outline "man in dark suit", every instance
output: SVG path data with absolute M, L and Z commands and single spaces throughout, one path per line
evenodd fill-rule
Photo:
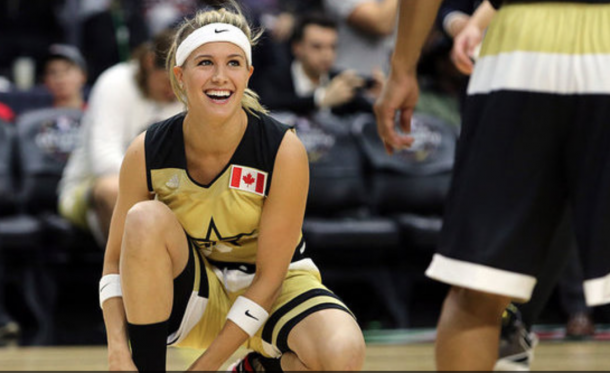
M 379 72 L 368 78 L 360 76 L 350 69 L 340 72 L 331 70 L 336 58 L 336 48 L 338 35 L 336 22 L 323 15 L 311 14 L 300 19 L 295 28 L 291 43 L 294 59 L 290 65 L 277 67 L 268 73 L 259 88 L 259 92 L 264 105 L 273 111 L 286 111 L 301 115 L 310 115 L 319 110 L 332 110 L 334 114 L 340 115 L 362 111 L 372 112 L 372 103 L 379 93 L 384 80 L 383 73 Z

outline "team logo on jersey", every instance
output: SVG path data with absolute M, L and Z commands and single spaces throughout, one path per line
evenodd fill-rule
M 212 216 L 208 225 L 206 236 L 205 238 L 198 238 L 189 235 L 197 247 L 202 250 L 202 251 L 205 256 L 209 256 L 215 251 L 222 253 L 227 253 L 232 251 L 234 247 L 242 246 L 241 245 L 242 240 L 247 240 L 256 238 L 258 234 L 256 230 L 248 233 L 242 233 L 232 236 L 223 236 L 216 224 Z
M 180 180 L 178 176 L 178 174 L 174 174 L 166 183 L 165 185 L 169 188 L 173 189 L 177 189 L 178 188 L 180 184 Z
M 231 171 L 230 184 L 230 188 L 237 189 L 257 194 L 263 196 L 266 189 L 267 173 L 252 168 L 241 166 L 233 165 Z

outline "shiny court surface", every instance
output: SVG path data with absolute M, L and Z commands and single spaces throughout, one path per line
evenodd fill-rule
M 82 371 L 95 370 L 106 370 L 106 347 L 87 347 L 11 348 L 0 348 L 0 370 L 26 370 L 30 371 L 51 370 L 78 370 Z M 579 371 L 610 370 L 610 342 L 595 341 L 596 342 L 543 342 L 536 348 L 536 356 L 532 369 L 537 370 L 562 371 L 571 370 Z M 368 344 L 365 370 L 369 371 L 392 370 L 433 370 L 433 344 L 419 344 L 385 345 Z M 170 349 L 168 353 L 168 370 L 183 371 L 198 356 L 199 352 L 194 350 L 186 350 Z M 241 352 L 235 355 L 236 359 L 245 352 Z

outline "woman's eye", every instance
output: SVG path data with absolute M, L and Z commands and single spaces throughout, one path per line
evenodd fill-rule
M 231 66 L 238 67 L 236 66 L 241 66 L 241 65 L 240 61 L 236 60 L 231 60 L 230 62 L 229 60 L 229 65 Z
M 203 66 L 207 66 L 212 65 L 212 62 L 209 60 L 201 60 L 198 64 L 198 65 Z

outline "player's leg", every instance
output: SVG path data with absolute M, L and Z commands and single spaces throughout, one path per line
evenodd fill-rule
M 553 292 L 561 275 L 565 271 L 566 263 L 571 255 L 572 247 L 575 243 L 571 212 L 567 209 L 554 235 L 548 254 L 545 259 L 530 301 L 524 304 L 516 303 L 511 304 L 503 314 L 502 321 L 499 354 L 494 370 L 499 371 L 528 371 L 530 367 L 538 340 L 535 334 L 531 331 L 532 327 L 537 321 Z
M 309 261 L 312 270 L 289 271 L 282 288 L 282 292 L 276 301 L 268 319 L 255 338 L 250 341 L 249 347 L 257 351 L 249 354 L 233 367 L 233 371 L 240 372 L 250 371 L 349 370 L 361 370 L 364 361 L 365 347 L 362 333 L 353 315 L 338 297 L 322 285 L 316 268 L 309 259 L 305 259 L 300 267 L 307 266 Z
M 500 319 L 506 307 L 510 302 L 510 298 L 488 293 L 484 293 L 462 288 L 452 287 L 444 303 L 437 330 L 436 358 L 438 370 L 487 370 L 494 365 L 497 359 L 498 344 L 500 333 Z M 482 353 L 486 351 L 493 352 L 488 354 Z
M 471 81 L 452 185 L 447 204 L 444 225 L 438 252 L 427 272 L 429 276 L 452 285 L 523 301 L 529 300 L 566 202 L 568 193 L 563 151 L 573 125 L 569 120 L 575 107 L 570 97 L 554 93 L 565 87 L 554 78 L 563 67 L 564 59 L 542 53 L 562 45 L 547 35 L 563 40 L 565 35 L 556 35 L 558 29 L 568 30 L 560 22 L 566 14 L 559 5 L 545 4 L 508 5 L 502 8 L 491 25 Z M 483 345 L 477 353 L 467 344 L 461 344 L 448 333 L 440 333 L 437 343 L 441 350 L 460 351 L 454 355 L 458 361 L 442 361 L 444 354 L 439 353 L 438 363 L 443 369 L 476 368 L 462 365 L 476 353 L 489 364 L 491 356 L 497 356 L 497 344 Z M 468 310 L 469 303 L 460 303 L 460 299 L 446 303 L 442 316 L 449 320 Z M 472 323 L 468 332 L 474 338 L 487 332 Z M 494 364 L 483 366 L 478 369 L 492 370 Z M 491 309 L 499 303 L 493 300 Z M 548 32 L 539 29 L 542 24 Z
M 288 344 L 292 351 L 284 354 L 281 362 L 283 371 L 309 370 L 314 371 L 359 371 L 363 367 L 365 355 L 365 345 L 362 333 L 354 318 L 348 313 L 342 310 L 328 309 L 313 313 L 298 323 L 288 337 Z
M 146 201 L 134 205 L 127 214 L 121 250 L 120 269 L 124 303 L 128 324 L 129 334 L 134 362 L 140 371 L 165 370 L 165 361 L 169 319 L 174 301 L 174 280 L 185 270 L 189 257 L 189 245 L 183 230 L 173 213 L 166 205 L 156 201 Z

